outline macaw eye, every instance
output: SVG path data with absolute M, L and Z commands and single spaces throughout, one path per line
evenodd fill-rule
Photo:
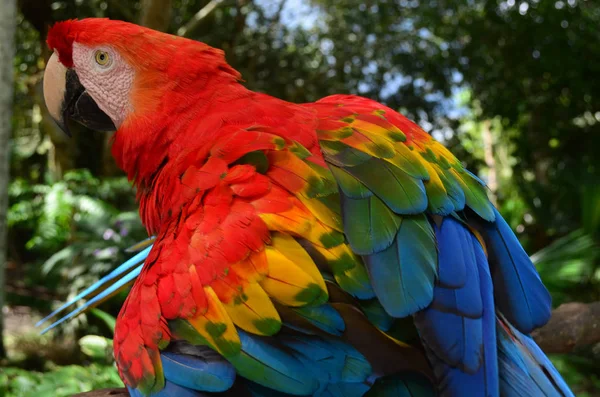
M 110 57 L 107 51 L 97 50 L 95 53 L 95 60 L 98 65 L 102 66 L 106 66 L 110 64 Z

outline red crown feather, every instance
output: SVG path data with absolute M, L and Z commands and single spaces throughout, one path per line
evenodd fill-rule
M 65 67 L 73 67 L 72 50 L 73 43 L 76 35 L 72 25 L 77 21 L 77 19 L 73 19 L 55 23 L 49 30 L 47 38 L 47 44 L 51 50 L 56 50 L 59 56 L 59 60 Z

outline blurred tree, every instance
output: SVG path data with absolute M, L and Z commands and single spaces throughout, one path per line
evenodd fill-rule
M 532 239 L 532 249 L 540 249 L 557 236 L 566 234 L 582 223 L 582 187 L 598 185 L 600 178 L 596 149 L 600 143 L 600 81 L 596 78 L 600 73 L 600 3 L 586 0 L 530 1 L 517 1 L 484 0 L 464 3 L 452 1 L 423 2 L 419 27 L 428 29 L 447 45 L 449 62 L 470 89 L 480 105 L 482 119 L 500 117 L 503 126 L 514 131 L 508 138 L 514 145 L 514 154 L 519 160 L 514 166 L 513 182 L 517 185 L 525 202 L 532 203 L 528 210 L 533 219 L 525 226 Z
M 9 173 L 9 154 L 13 107 L 13 67 L 12 63 L 15 51 L 16 5 L 15 0 L 0 0 L 0 7 L 1 11 L 0 16 L 0 358 L 5 357 L 5 348 L 3 342 L 3 331 L 4 327 L 3 314 L 4 302 L 6 257 L 7 216 Z

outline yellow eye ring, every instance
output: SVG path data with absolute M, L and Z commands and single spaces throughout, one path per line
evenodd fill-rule
M 101 66 L 106 66 L 108 65 L 110 61 L 110 57 L 107 51 L 97 50 L 95 53 L 95 62 Z

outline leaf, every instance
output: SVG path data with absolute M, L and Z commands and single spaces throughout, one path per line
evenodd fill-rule
M 112 350 L 112 340 L 101 336 L 95 335 L 87 335 L 81 338 L 80 338 L 78 342 L 83 353 L 95 360 L 100 360 L 104 359 L 109 356 Z
M 113 334 L 114 332 L 116 322 L 116 318 L 108 313 L 102 310 L 96 308 L 92 308 L 91 310 L 90 308 L 90 313 L 102 320 L 107 326 L 110 329 Z

